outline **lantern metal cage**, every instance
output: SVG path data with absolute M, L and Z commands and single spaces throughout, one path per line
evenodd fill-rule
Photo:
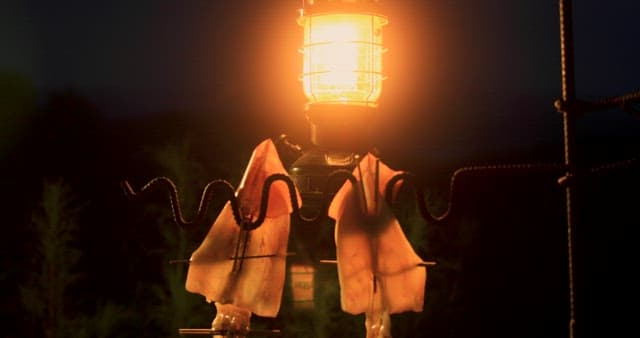
M 382 43 L 382 28 L 388 21 L 385 17 L 372 13 L 315 12 L 317 13 L 304 13 L 298 20 L 298 24 L 304 28 L 304 44 L 300 51 L 303 55 L 303 71 L 300 77 L 305 95 L 308 100 L 307 109 L 314 105 L 321 104 L 339 104 L 360 106 L 375 107 L 382 92 L 383 74 L 383 54 L 385 50 Z

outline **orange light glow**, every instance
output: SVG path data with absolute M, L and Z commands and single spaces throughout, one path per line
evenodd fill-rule
M 304 92 L 308 100 L 307 106 L 315 104 L 343 104 L 375 107 L 382 91 L 382 84 L 384 77 L 382 71 L 382 56 L 384 49 L 382 42 L 382 28 L 387 22 L 387 18 L 374 14 L 366 14 L 362 13 L 350 14 L 343 13 L 327 14 L 302 15 L 297 22 L 304 28 L 304 45 L 301 51 L 303 55 L 303 72 L 301 76 Z

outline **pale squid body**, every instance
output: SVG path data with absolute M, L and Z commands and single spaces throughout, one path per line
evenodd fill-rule
M 422 312 L 426 279 L 426 268 L 419 266 L 422 261 L 406 238 L 399 223 L 383 197 L 383 192 L 388 181 L 397 173 L 381 163 L 372 154 L 366 154 L 352 174 L 358 179 L 359 187 L 354 187 L 347 181 L 336 194 L 329 208 L 329 216 L 336 220 L 335 236 L 341 305 L 343 311 L 353 314 L 366 313 L 367 337 L 388 337 L 390 322 L 388 315 L 408 311 Z M 376 184 L 376 161 L 379 167 Z
M 277 317 L 284 285 L 286 257 L 292 207 L 287 186 L 283 181 L 276 181 L 271 187 L 268 199 L 268 207 L 265 219 L 261 226 L 251 231 L 244 231 L 236 224 L 230 203 L 226 204 L 201 244 L 192 254 L 186 282 L 186 289 L 191 292 L 201 294 L 210 302 L 215 302 L 218 314 L 213 322 L 214 330 L 229 326 L 248 329 L 250 313 L 266 317 Z M 266 178 L 273 174 L 286 174 L 272 140 L 265 140 L 255 148 L 236 194 L 243 218 L 254 221 L 259 214 L 263 186 Z M 249 257 L 270 256 L 261 258 L 232 259 L 241 256 Z M 230 323 L 232 319 L 236 321 L 247 321 L 246 325 L 238 322 Z

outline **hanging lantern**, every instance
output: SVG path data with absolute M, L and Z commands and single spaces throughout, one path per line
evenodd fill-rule
M 303 70 L 301 77 L 304 92 L 308 100 L 307 105 L 308 110 L 314 105 L 323 104 L 375 107 L 382 91 L 382 83 L 384 79 L 382 58 L 384 51 L 382 36 L 382 29 L 388 22 L 385 17 L 376 13 L 374 6 L 377 1 L 369 0 L 305 0 L 306 7 L 302 10 L 297 23 L 304 28 L 304 44 L 301 50 L 303 57 Z
M 380 9 L 379 0 L 303 0 L 304 8 L 300 10 L 298 23 L 303 29 L 304 42 L 300 50 L 303 56 L 302 74 L 300 75 L 303 91 L 307 99 L 305 112 L 311 128 L 311 140 L 313 144 L 329 149 L 344 151 L 368 149 L 370 136 L 367 131 L 382 92 L 382 84 L 385 77 L 383 71 L 383 55 L 385 51 L 383 44 L 382 30 L 388 21 Z

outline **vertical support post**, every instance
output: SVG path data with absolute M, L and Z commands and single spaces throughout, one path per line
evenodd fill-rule
M 575 129 L 576 121 L 576 99 L 574 65 L 573 31 L 572 22 L 572 11 L 571 0 L 559 0 L 560 40 L 561 61 L 562 93 L 561 111 L 563 118 L 564 150 L 564 163 L 566 168 L 565 177 L 566 213 L 568 244 L 569 303 L 569 338 L 576 338 L 576 322 L 575 263 L 576 259 L 575 252 L 576 237 L 574 224 L 575 220 L 574 211 L 576 207 L 575 198 L 576 182 L 575 178 L 576 174 Z

